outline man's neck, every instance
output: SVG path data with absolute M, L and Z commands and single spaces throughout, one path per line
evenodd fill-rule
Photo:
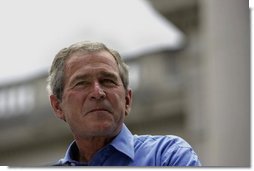
M 112 138 L 98 137 L 92 137 L 94 138 L 80 139 L 76 139 L 76 143 L 78 147 L 79 151 L 79 161 L 82 162 L 89 162 L 97 151 L 98 151 L 110 142 L 112 141 L 113 137 Z

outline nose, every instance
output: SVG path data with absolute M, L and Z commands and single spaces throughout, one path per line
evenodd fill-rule
M 100 84 L 98 82 L 94 82 L 91 93 L 90 94 L 90 99 L 95 100 L 100 100 L 105 98 L 106 96 L 106 95 Z

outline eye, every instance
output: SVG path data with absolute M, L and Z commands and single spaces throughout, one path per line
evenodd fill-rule
M 112 79 L 104 79 L 100 82 L 105 86 L 114 86 L 118 84 Z
M 74 86 L 77 87 L 82 86 L 86 86 L 90 83 L 86 81 L 78 81 L 77 84 L 76 82 Z

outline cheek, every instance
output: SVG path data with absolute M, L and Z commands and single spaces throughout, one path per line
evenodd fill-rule
M 84 98 L 85 97 L 81 94 L 83 93 L 74 92 L 70 92 L 72 93 L 66 93 L 66 94 L 63 98 L 63 106 L 66 112 L 70 113 L 74 113 L 73 112 L 81 110 L 82 106 L 82 102 Z
M 113 95 L 113 98 L 111 98 L 111 103 L 114 108 L 118 110 L 122 110 L 121 111 L 125 109 L 125 96 L 121 94 L 116 93 L 116 94 Z

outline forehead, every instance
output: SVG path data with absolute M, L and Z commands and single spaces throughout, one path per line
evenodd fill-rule
M 109 52 L 105 51 L 99 51 L 97 52 L 77 52 L 71 55 L 67 61 L 66 62 L 65 66 L 65 70 L 72 73 L 73 72 L 78 69 L 83 68 L 98 68 L 103 67 L 112 70 L 118 71 L 117 63 L 114 57 Z

